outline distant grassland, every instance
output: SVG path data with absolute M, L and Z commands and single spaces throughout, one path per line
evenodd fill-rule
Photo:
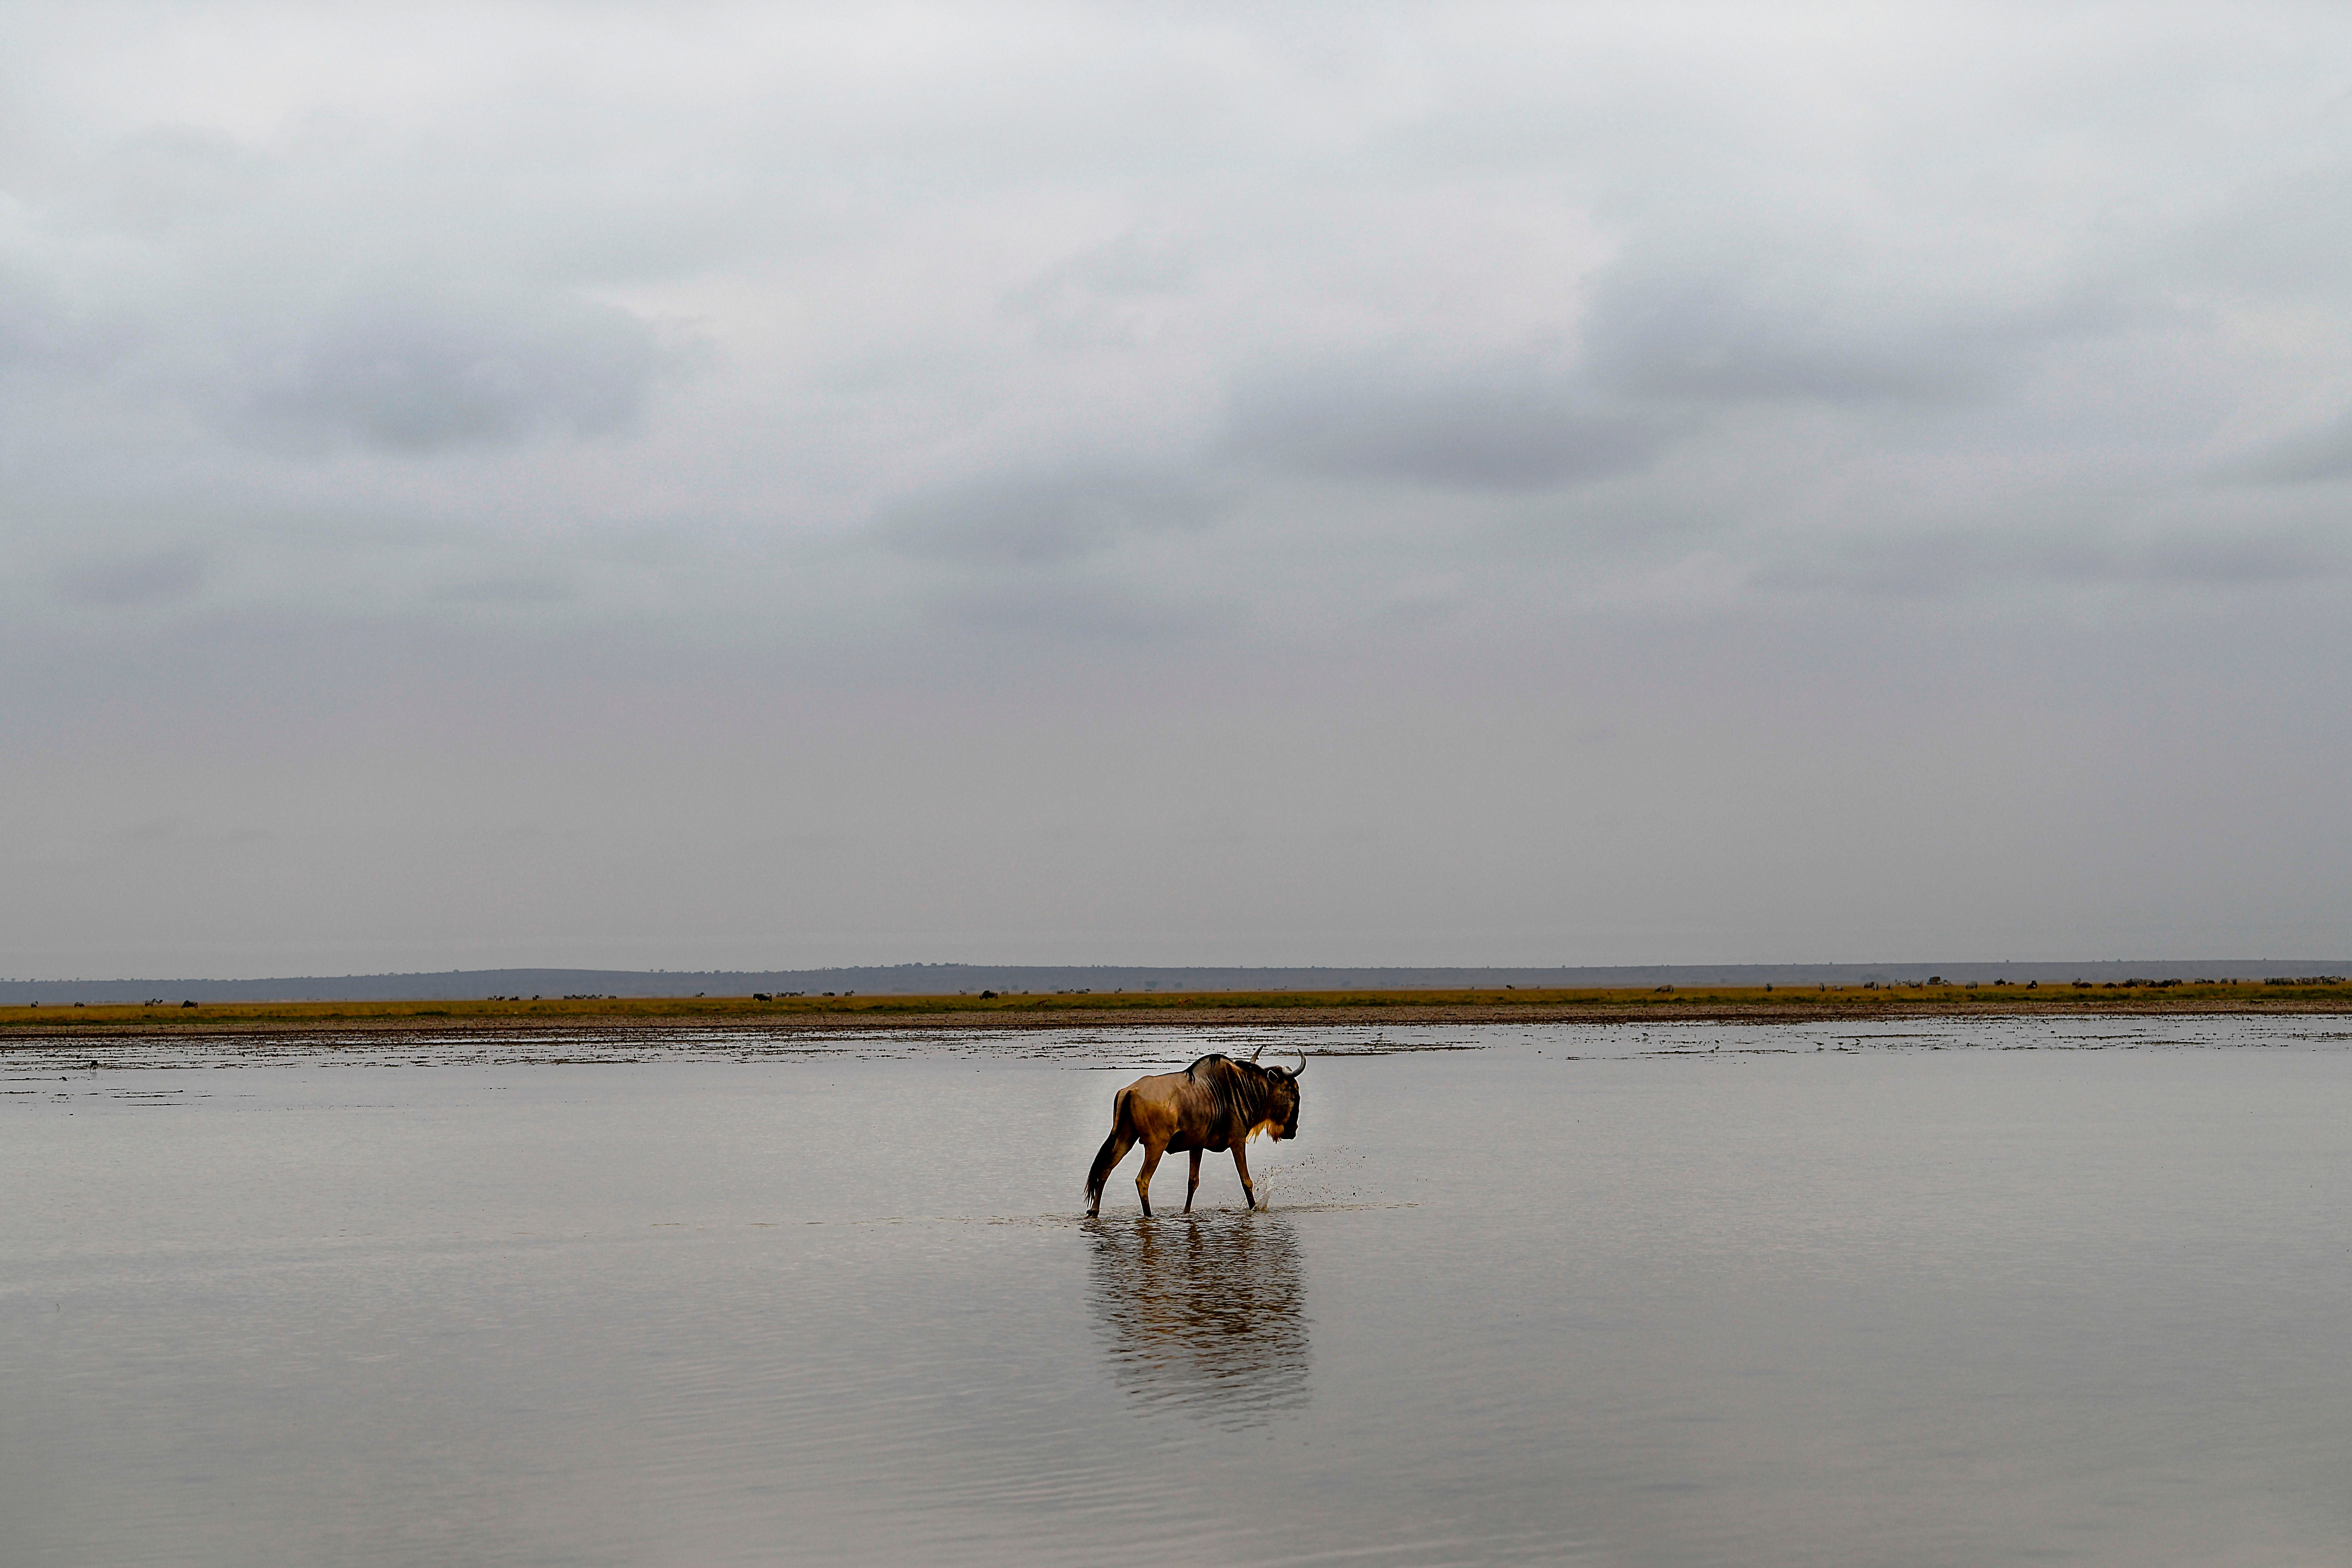
M 424 1001 L 76 1005 L 0 1007 L 0 1037 L 83 1033 L 229 1033 L 336 1030 L 433 1030 L 733 1026 L 811 1029 L 938 1026 L 1023 1027 L 1087 1023 L 1138 1025 L 1536 1022 L 1738 1019 L 1753 1021 L 1969 1015 L 2234 1012 L 2352 1012 L 2352 984 L 2332 978 L 2284 982 L 2175 982 L 2090 985 L 1935 984 L 1562 990 L 1537 989 L 1067 993 L 949 995 L 499 998 Z

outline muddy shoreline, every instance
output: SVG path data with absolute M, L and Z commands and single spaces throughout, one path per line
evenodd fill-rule
M 60 1042 L 156 1038 L 188 1043 L 273 1037 L 353 1037 L 725 1033 L 779 1037 L 912 1031 L 1023 1032 L 1079 1028 L 1302 1028 L 1664 1023 L 1816 1024 L 1927 1018 L 2064 1018 L 2172 1015 L 2259 1016 L 2352 1013 L 2352 997 L 2335 995 L 2175 997 L 2158 994 L 2025 1002 L 1976 1000 L 1976 993 L 1952 997 L 1901 998 L 1866 994 L 1825 1003 L 1659 998 L 1615 1003 L 1385 1003 L 1330 1005 L 1011 1007 L 987 1010 L 891 1005 L 771 1015 L 744 1011 L 565 1011 L 556 1014 L 445 1014 L 427 1009 L 370 1016 L 321 1010 L 317 1016 L 219 1016 L 226 1008 L 208 1008 L 209 1016 L 33 1020 L 20 1016 L 0 1024 L 0 1054 L 15 1047 L 51 1048 Z

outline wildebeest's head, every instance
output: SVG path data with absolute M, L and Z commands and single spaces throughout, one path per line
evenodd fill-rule
M 1300 1051 L 1298 1068 L 1289 1070 L 1276 1066 L 1262 1069 L 1265 1076 L 1265 1100 L 1263 1124 L 1276 1140 L 1286 1140 L 1297 1137 L 1301 1106 L 1301 1093 L 1298 1081 L 1306 1068 L 1306 1053 Z

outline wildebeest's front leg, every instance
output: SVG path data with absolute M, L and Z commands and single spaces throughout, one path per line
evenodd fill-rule
M 1155 1139 L 1145 1143 L 1145 1157 L 1136 1182 L 1143 1215 L 1148 1217 L 1151 1212 L 1149 1197 L 1149 1184 L 1166 1147 L 1165 1140 Z
M 1184 1212 L 1189 1214 L 1192 1205 L 1193 1195 L 1199 1184 L 1202 1160 L 1203 1151 L 1198 1147 L 1190 1152 L 1190 1166 Z
M 1256 1208 L 1254 1187 L 1246 1163 L 1244 1148 L 1243 1142 L 1237 1141 L 1233 1145 L 1233 1153 L 1238 1176 L 1244 1188 L 1245 1198 L 1245 1207 L 1253 1209 Z

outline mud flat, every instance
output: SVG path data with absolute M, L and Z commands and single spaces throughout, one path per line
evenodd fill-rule
M 1368 1022 L 1393 1025 L 1852 1022 L 1911 1018 L 2090 1017 L 2164 1015 L 2265 1015 L 2352 1013 L 2352 985 L 2328 976 L 2266 982 L 2160 983 L 2072 986 L 1924 985 L 1588 991 L 1318 992 L 834 997 L 505 998 L 362 1003 L 255 1001 L 190 1005 L 45 1005 L 0 1008 L 0 1051 L 19 1041 L 115 1036 L 223 1037 L 331 1032 L 339 1036 L 492 1031 L 755 1030 L 781 1035 L 887 1029 L 1048 1030 L 1084 1027 L 1341 1026 Z

